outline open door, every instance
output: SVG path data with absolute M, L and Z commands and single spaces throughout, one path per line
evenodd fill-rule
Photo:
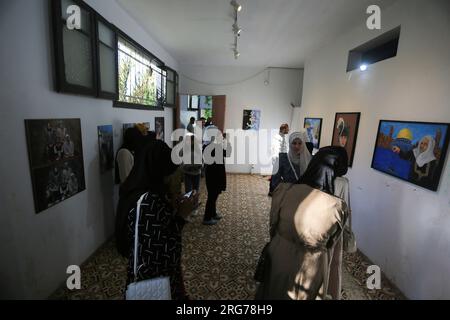
M 213 96 L 213 123 L 218 127 L 220 131 L 224 132 L 225 119 L 226 105 L 226 98 L 225 94 L 220 96 Z

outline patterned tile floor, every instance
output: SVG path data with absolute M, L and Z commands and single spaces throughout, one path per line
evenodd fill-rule
M 218 211 L 224 217 L 216 226 L 205 226 L 201 224 L 206 200 L 206 193 L 202 192 L 200 199 L 202 203 L 197 213 L 190 218 L 191 222 L 183 229 L 183 265 L 185 286 L 190 297 L 195 300 L 248 300 L 253 299 L 256 287 L 252 277 L 260 251 L 268 239 L 268 231 L 270 200 L 267 196 L 268 188 L 268 181 L 261 176 L 238 175 L 228 175 L 228 190 L 218 198 Z M 82 289 L 72 292 L 64 288 L 58 290 L 49 299 L 123 299 L 126 276 L 126 259 L 120 257 L 116 251 L 113 242 L 109 241 L 82 266 Z M 404 296 L 383 277 L 381 290 L 368 290 L 365 285 L 367 267 L 372 264 L 359 252 L 355 254 L 344 254 L 343 299 L 351 300 L 394 299 L 404 299 Z

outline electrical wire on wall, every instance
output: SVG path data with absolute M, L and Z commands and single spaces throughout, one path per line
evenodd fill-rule
M 293 68 L 271 67 L 267 67 L 253 75 L 244 79 L 232 82 L 226 83 L 210 83 L 195 79 L 184 74 L 180 72 L 179 75 L 189 80 L 203 85 L 214 86 L 230 86 L 246 82 L 255 78 L 267 71 L 268 73 L 266 79 L 263 81 L 266 86 L 270 84 L 270 71 L 274 69 L 293 70 L 304 70 L 301 68 Z

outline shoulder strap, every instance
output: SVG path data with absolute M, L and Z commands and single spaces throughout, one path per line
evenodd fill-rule
M 140 210 L 141 204 L 143 200 L 148 194 L 149 193 L 144 193 L 140 198 L 137 203 L 136 214 L 135 229 L 135 233 L 134 252 L 134 277 L 136 282 L 137 274 L 137 260 L 138 240 L 138 227 L 140 215 Z
M 291 168 L 295 176 L 297 182 L 299 179 L 299 178 L 296 172 L 295 168 L 292 163 L 290 159 L 289 155 L 288 153 L 287 157 Z

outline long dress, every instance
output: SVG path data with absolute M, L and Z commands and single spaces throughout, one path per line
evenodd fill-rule
M 330 263 L 329 282 L 327 294 L 332 299 L 337 300 L 341 300 L 342 278 L 342 267 L 343 245 L 343 234 L 337 239 L 336 244 L 332 250 L 330 250 Z M 337 177 L 335 180 L 335 190 L 334 195 L 344 200 L 347 206 L 348 212 L 348 216 L 345 228 L 347 228 L 351 231 L 351 226 L 349 222 L 351 218 L 351 211 L 349 189 L 349 183 L 347 178 L 343 177 Z
M 330 253 L 340 236 L 347 217 L 347 206 L 343 200 L 303 184 L 280 184 L 273 194 L 270 225 L 271 229 L 271 240 L 267 248 L 266 265 L 264 272 L 264 278 L 257 291 L 256 299 L 287 300 L 291 299 L 295 300 L 325 298 L 328 289 L 329 261 Z
M 182 300 L 186 298 L 185 288 L 183 283 L 181 262 L 182 248 L 182 229 L 186 221 L 180 217 L 170 208 L 169 204 L 158 195 L 152 194 L 147 194 L 142 201 L 138 230 L 138 257 L 137 266 L 138 274 L 134 276 L 134 245 L 136 213 L 137 207 L 133 208 L 128 216 L 128 224 L 131 242 L 127 284 L 135 281 L 139 281 L 164 276 L 169 276 L 171 285 L 171 295 L 173 300 Z

